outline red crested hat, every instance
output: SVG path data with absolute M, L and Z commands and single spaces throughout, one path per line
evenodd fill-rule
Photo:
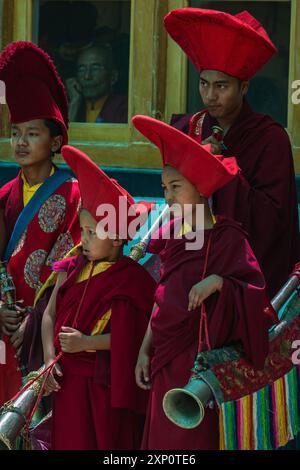
M 143 202 L 136 203 L 130 194 L 113 179 L 109 178 L 106 173 L 102 170 L 83 152 L 71 146 L 67 145 L 62 147 L 61 153 L 64 159 L 70 167 L 78 179 L 82 202 L 81 207 L 87 210 L 98 223 L 105 218 L 107 214 L 97 215 L 97 210 L 101 204 L 109 204 L 113 206 L 116 212 L 116 233 L 122 238 L 128 240 L 134 238 L 135 234 L 139 229 L 147 220 L 149 212 L 153 206 L 153 202 Z M 130 234 L 127 232 L 130 224 Z
M 212 145 L 201 145 L 189 136 L 165 123 L 150 117 L 138 115 L 132 118 L 133 125 L 148 139 L 160 149 L 164 166 L 169 165 L 176 169 L 197 188 L 198 192 L 208 198 L 217 190 L 232 180 L 238 172 L 239 168 L 234 157 L 225 157 L 221 155 L 213 155 L 210 151 Z
M 52 59 L 41 49 L 30 41 L 18 41 L 12 43 L 7 46 L 0 56 L 0 80 L 5 81 L 6 91 L 6 99 L 9 109 L 11 122 L 16 124 L 36 119 L 50 119 L 55 121 L 61 126 L 64 144 L 68 143 L 67 127 L 68 129 L 68 104 L 64 86 L 60 78 Z
M 243 80 L 248 80 L 276 53 L 277 49 L 260 23 L 248 12 L 244 11 L 236 15 L 214 10 L 193 8 L 184 8 L 171 11 L 164 17 L 164 23 L 167 31 L 189 57 L 198 71 L 209 70 L 216 70 Z

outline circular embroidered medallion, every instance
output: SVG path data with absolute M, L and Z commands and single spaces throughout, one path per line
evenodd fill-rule
M 66 201 L 64 197 L 60 195 L 56 194 L 49 197 L 47 201 L 43 204 L 39 211 L 38 218 L 40 227 L 44 232 L 49 233 L 56 231 L 64 219 L 65 215 L 66 205 Z
M 27 229 L 26 229 L 18 242 L 16 246 L 14 251 L 11 256 L 13 257 L 19 253 L 22 249 L 25 243 L 27 231 Z
M 53 262 L 63 259 L 64 257 L 74 246 L 73 240 L 70 232 L 68 230 L 66 233 L 60 234 L 58 238 L 50 252 L 48 257 L 46 261 L 46 265 L 51 266 Z
M 40 274 L 42 267 L 45 263 L 47 255 L 46 250 L 38 249 L 30 254 L 26 261 L 24 268 L 24 278 L 26 283 L 32 288 L 36 290 L 39 290 L 42 284 L 40 281 Z

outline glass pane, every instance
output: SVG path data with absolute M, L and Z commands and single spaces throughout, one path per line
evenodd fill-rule
M 287 126 L 288 94 L 289 56 L 291 1 L 250 1 L 246 0 L 240 1 L 231 0 L 215 1 L 191 0 L 191 7 L 206 8 L 224 11 L 232 14 L 236 14 L 244 10 L 248 10 L 263 26 L 278 49 L 279 52 L 262 68 L 250 82 L 250 87 L 247 97 L 249 102 L 255 111 L 271 115 L 274 119 L 285 127 Z M 194 113 L 200 110 L 203 106 L 198 90 L 199 82 L 199 78 L 198 73 L 193 65 L 189 62 L 188 99 L 188 113 Z
M 33 40 L 52 57 L 68 92 L 70 107 L 70 120 L 77 122 L 102 123 L 128 123 L 128 91 L 130 28 L 130 14 L 131 4 L 130 0 L 90 1 L 74 1 L 36 0 L 34 4 L 33 27 Z

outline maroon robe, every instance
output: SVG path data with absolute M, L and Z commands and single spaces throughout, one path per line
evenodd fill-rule
M 287 132 L 269 116 L 253 112 L 246 100 L 240 114 L 225 136 L 224 141 L 226 148 L 222 153 L 226 156 L 235 156 L 242 171 L 238 177 L 219 191 L 214 196 L 214 212 L 219 215 L 226 215 L 242 223 L 244 228 L 249 233 L 249 241 L 266 279 L 269 294 L 272 298 L 286 281 L 294 266 L 300 257 L 297 198 L 291 146 Z M 212 126 L 218 124 L 207 112 L 202 127 L 202 134 L 196 135 L 195 131 L 195 123 L 192 117 L 189 134 L 200 142 L 212 135 Z M 186 131 L 186 122 L 184 118 L 177 117 L 173 122 L 174 126 Z
M 103 106 L 96 120 L 96 123 L 128 123 L 128 97 L 124 95 L 109 95 L 105 101 Z M 83 100 L 76 117 L 75 116 L 74 122 L 86 122 L 86 106 Z
M 156 283 L 143 267 L 129 258 L 123 257 L 106 271 L 92 277 L 78 319 L 77 329 L 86 334 L 90 334 L 96 323 L 108 310 L 112 309 L 111 318 L 103 333 L 111 333 L 111 351 L 85 352 L 71 354 L 65 353 L 59 361 L 64 375 L 60 380 L 61 390 L 54 394 L 52 448 L 69 450 L 116 449 L 137 449 L 140 445 L 148 394 L 136 386 L 134 371 L 139 349 L 145 333 L 152 308 Z M 76 283 L 76 278 L 87 260 L 83 255 L 71 260 L 67 279 L 58 291 L 55 330 L 55 347 L 60 350 L 59 342 L 57 336 L 63 325 L 71 327 L 87 281 Z
M 163 414 L 162 401 L 166 391 L 176 387 L 182 387 L 188 382 L 198 347 L 200 308 L 188 313 L 188 294 L 193 285 L 201 280 L 209 236 L 211 243 L 205 277 L 215 273 L 222 276 L 224 281 L 221 293 L 212 294 L 205 302 L 208 321 L 208 331 L 211 348 L 218 348 L 234 342 L 241 342 L 247 359 L 256 367 L 261 368 L 268 351 L 268 329 L 276 320 L 275 314 L 271 317 L 264 313 L 264 309 L 268 304 L 265 292 L 265 281 L 243 231 L 237 223 L 226 219 L 219 219 L 213 229 L 204 231 L 204 247 L 200 250 L 185 250 L 186 239 L 152 240 L 149 250 L 160 254 L 162 265 L 161 277 L 155 296 L 158 307 L 151 320 L 154 353 L 151 364 L 152 385 L 143 441 L 143 449 L 217 449 L 219 444 L 218 427 L 218 414 L 216 409 L 206 409 L 204 421 L 194 430 L 185 430 L 176 426 Z

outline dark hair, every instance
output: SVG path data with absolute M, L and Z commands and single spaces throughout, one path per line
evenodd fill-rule
M 59 123 L 51 119 L 44 119 L 44 123 L 47 128 L 49 129 L 51 138 L 52 137 L 63 136 L 62 128 L 61 127 Z M 52 159 L 55 155 L 55 153 L 59 153 L 61 149 L 61 147 L 56 151 L 58 152 L 52 152 L 51 155 Z
M 62 128 L 61 127 L 59 123 L 53 120 L 49 119 L 44 119 L 44 123 L 47 128 L 49 129 L 51 138 L 52 137 L 63 136 Z

